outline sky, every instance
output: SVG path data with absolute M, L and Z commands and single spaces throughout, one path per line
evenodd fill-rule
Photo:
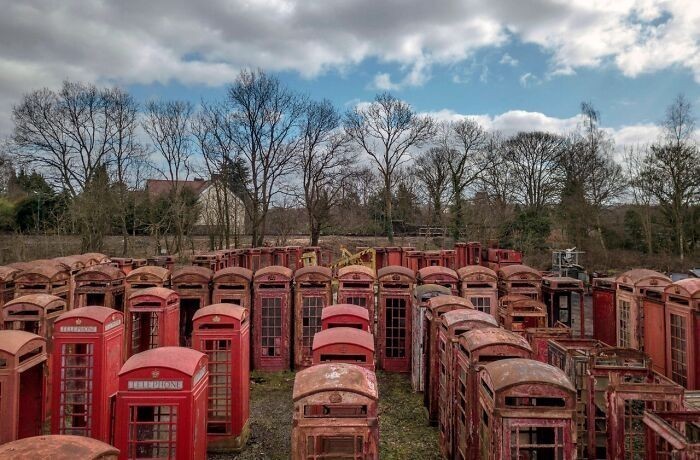
M 700 0 L 435 0 L 220 0 L 195 2 L 184 0 L 113 1 L 81 0 L 0 0 L 0 137 L 12 132 L 11 108 L 26 93 L 42 87 L 57 88 L 65 79 L 123 86 L 143 101 L 158 97 L 197 101 L 220 98 L 242 68 L 260 68 L 277 74 L 284 82 L 316 99 L 328 98 L 342 110 L 372 99 L 377 92 L 388 91 L 410 103 L 419 113 L 428 113 L 439 119 L 477 118 L 486 128 L 511 133 L 532 128 L 564 133 L 576 128 L 581 101 L 590 101 L 601 114 L 601 122 L 620 145 L 651 142 L 660 134 L 655 125 L 663 119 L 665 108 L 682 92 L 700 113 Z

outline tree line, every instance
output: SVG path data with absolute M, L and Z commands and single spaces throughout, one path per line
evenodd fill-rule
M 14 129 L 0 160 L 0 226 L 7 231 L 60 231 L 81 235 L 83 250 L 100 250 L 108 233 L 122 234 L 124 254 L 134 234 L 150 234 L 172 254 L 188 249 L 196 216 L 202 211 L 185 181 L 196 176 L 207 177 L 215 186 L 214 220 L 208 225 L 211 248 L 241 244 L 229 210 L 234 201 L 244 203 L 246 227 L 254 246 L 262 246 L 266 237 L 305 230 L 314 246 L 325 233 L 382 234 L 393 244 L 395 231 L 410 232 L 421 226 L 446 228 L 453 239 L 500 239 L 502 243 L 528 250 L 543 248 L 554 231 L 561 241 L 583 248 L 595 246 L 603 251 L 620 247 L 652 253 L 662 250 L 677 254 L 680 260 L 697 250 L 700 188 L 700 165 L 692 105 L 681 95 L 670 104 L 659 125 L 662 133 L 653 144 L 628 147 L 621 156 L 609 132 L 600 126 L 600 113 L 589 103 L 581 103 L 579 126 L 570 133 L 520 132 L 509 136 L 486 129 L 471 117 L 445 123 L 422 114 L 390 93 L 384 93 L 343 113 L 328 100 L 317 101 L 286 86 L 278 77 L 260 70 L 243 70 L 221 99 L 194 104 L 179 100 L 153 100 L 140 105 L 126 90 L 68 81 L 58 90 L 42 89 L 27 93 L 12 111 Z M 164 196 L 150 196 L 142 190 L 145 179 L 158 178 L 168 183 Z M 615 234 L 611 225 L 620 214 L 625 232 Z

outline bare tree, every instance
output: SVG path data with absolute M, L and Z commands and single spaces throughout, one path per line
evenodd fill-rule
M 513 197 L 516 202 L 534 211 L 542 211 L 546 206 L 554 203 L 561 188 L 562 178 L 558 164 L 561 156 L 565 150 L 566 141 L 563 137 L 545 132 L 521 132 L 506 141 L 504 147 L 504 154 L 505 166 L 510 170 L 510 176 L 513 186 Z
M 349 146 L 349 138 L 345 132 L 340 129 L 340 115 L 330 101 L 324 100 L 320 102 L 309 102 L 300 121 L 302 138 L 298 160 L 301 174 L 303 193 L 302 201 L 307 213 L 309 224 L 310 242 L 311 246 L 317 246 L 321 232 L 329 226 L 332 208 L 336 203 L 342 189 L 348 178 L 354 174 L 353 160 Z
M 172 221 L 175 233 L 173 241 L 169 241 L 166 235 L 166 247 L 169 253 L 179 253 L 183 248 L 187 219 L 191 215 L 185 207 L 186 201 L 183 196 L 183 189 L 182 182 L 188 179 L 191 170 L 192 142 L 190 126 L 190 121 L 193 111 L 193 107 L 191 103 L 183 101 L 150 101 L 146 107 L 146 114 L 143 124 L 144 129 L 151 139 L 155 150 L 160 155 L 162 162 L 155 167 L 168 183 L 167 189 L 170 212 L 166 214 Z
M 625 180 L 629 187 L 627 189 L 631 196 L 633 202 L 638 211 L 641 218 L 641 224 L 645 242 L 646 249 L 648 254 L 653 253 L 652 212 L 652 208 L 656 203 L 653 195 L 645 183 L 642 177 L 642 171 L 648 147 L 630 146 L 625 149 L 623 159 Z
M 98 168 L 106 164 L 109 158 L 109 149 L 114 133 L 112 120 L 108 113 L 109 105 L 104 91 L 93 85 L 65 81 L 58 92 L 44 88 L 25 95 L 19 105 L 13 107 L 12 117 L 15 126 L 13 136 L 14 145 L 18 150 L 18 161 L 25 165 L 39 168 L 56 184 L 67 190 L 72 197 L 77 196 L 90 181 Z
M 489 165 L 489 158 L 484 149 L 487 144 L 489 136 L 486 132 L 475 120 L 466 118 L 457 122 L 448 123 L 441 128 L 440 142 L 447 152 L 447 163 L 450 174 L 450 183 L 452 194 L 452 227 L 451 232 L 454 239 L 458 239 L 465 227 L 465 193 L 468 187 L 475 183 L 479 177 Z
M 128 223 L 130 212 L 130 194 L 134 189 L 138 182 L 136 170 L 143 168 L 147 162 L 147 150 L 140 142 L 137 130 L 139 125 L 138 118 L 139 105 L 130 94 L 118 88 L 114 88 L 106 91 L 105 98 L 108 109 L 106 113 L 113 128 L 114 132 L 108 144 L 110 156 L 110 164 L 116 188 L 115 210 L 118 217 L 122 236 L 122 254 L 127 255 L 129 234 Z
M 421 146 L 431 139 L 434 133 L 434 122 L 430 117 L 417 115 L 408 103 L 400 100 L 388 93 L 381 93 L 376 96 L 373 102 L 367 105 L 357 106 L 346 114 L 345 121 L 345 128 L 349 135 L 376 164 L 382 176 L 384 184 L 385 231 L 390 243 L 394 242 L 392 203 L 392 194 L 396 169 L 408 160 L 412 148 Z
M 655 197 L 674 232 L 680 261 L 684 260 L 687 242 L 685 227 L 690 217 L 689 213 L 691 205 L 696 204 L 700 196 L 700 157 L 697 146 L 691 136 L 694 129 L 694 119 L 691 105 L 680 95 L 667 110 L 667 117 L 663 124 L 665 131 L 665 142 L 651 145 L 649 153 L 645 158 L 640 177 L 647 188 Z
M 443 147 L 434 147 L 423 153 L 415 160 L 415 165 L 413 170 L 415 175 L 422 185 L 430 204 L 431 212 L 432 223 L 442 226 L 443 222 L 444 203 L 449 189 L 450 177 L 448 162 L 449 153 Z
M 298 126 L 305 107 L 303 98 L 283 85 L 277 77 L 268 75 L 261 70 L 253 71 L 243 70 L 236 81 L 228 90 L 228 101 L 232 123 L 230 136 L 238 154 L 244 158 L 250 170 L 250 184 L 246 189 L 246 213 L 250 221 L 253 245 L 260 246 L 264 243 L 266 217 L 272 201 L 276 196 L 282 193 L 281 180 L 291 172 L 299 147 L 300 139 Z

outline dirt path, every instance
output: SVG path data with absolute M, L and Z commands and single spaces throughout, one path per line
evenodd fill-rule
M 412 393 L 408 376 L 378 372 L 380 391 L 380 454 L 382 459 L 439 459 L 438 438 L 437 429 L 427 425 L 421 394 Z M 212 455 L 210 459 L 239 459 L 243 460 L 272 459 L 289 459 L 292 418 L 292 392 L 294 373 L 290 372 L 267 374 L 254 372 L 251 381 L 251 437 L 245 449 L 238 456 Z

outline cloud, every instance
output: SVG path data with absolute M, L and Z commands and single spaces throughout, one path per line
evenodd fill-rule
M 387 73 L 379 73 L 374 76 L 372 84 L 370 85 L 370 89 L 374 89 L 384 91 L 392 91 L 397 90 L 401 87 L 399 85 L 391 81 L 391 76 Z
M 518 66 L 519 62 L 519 61 L 511 56 L 507 53 L 505 53 L 500 60 L 499 63 L 503 65 L 508 65 L 514 67 Z
M 525 88 L 529 87 L 533 85 L 536 85 L 541 83 L 541 79 L 535 75 L 529 72 L 522 74 L 519 78 L 519 82 L 521 86 Z
M 612 65 L 630 77 L 671 67 L 688 68 L 700 83 L 700 10 L 696 0 L 573 0 L 564 2 L 551 0 L 509 0 L 497 2 L 485 0 L 425 2 L 421 0 L 405 0 L 398 8 L 395 2 L 329 0 L 324 2 L 293 0 L 211 0 L 205 8 L 195 2 L 172 2 L 164 0 L 107 2 L 96 0 L 64 0 L 58 3 L 45 0 L 0 0 L 0 69 L 0 111 L 5 114 L 22 93 L 44 85 L 56 86 L 65 78 L 120 84 L 181 83 L 187 85 L 220 85 L 233 79 L 240 68 L 252 66 L 272 71 L 293 71 L 309 79 L 331 71 L 342 72 L 368 59 L 399 66 L 399 74 L 373 81 L 402 87 L 422 85 L 431 78 L 431 68 L 437 65 L 452 66 L 469 60 L 477 50 L 501 47 L 511 42 L 534 44 L 550 56 L 551 75 L 571 74 L 579 68 Z M 0 120 L 0 130 L 8 121 Z

